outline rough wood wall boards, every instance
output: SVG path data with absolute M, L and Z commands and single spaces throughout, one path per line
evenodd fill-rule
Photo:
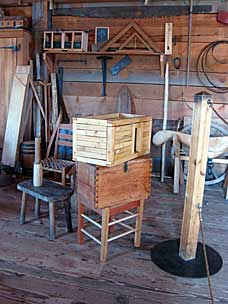
M 101 84 L 99 80 L 101 71 L 99 62 L 95 58 L 95 56 L 71 57 L 68 55 L 61 56 L 57 54 L 56 61 L 60 66 L 64 68 L 64 86 L 63 90 L 64 100 L 74 99 L 82 115 L 85 110 L 85 114 L 98 113 L 102 104 L 105 111 L 112 109 L 111 99 L 116 97 L 121 86 L 124 84 L 128 86 L 136 103 L 137 113 L 142 114 L 150 114 L 156 119 L 162 118 L 163 90 L 163 81 L 160 75 L 159 58 L 150 56 L 132 56 L 132 63 L 116 76 L 108 74 L 107 93 L 107 98 L 102 101 L 100 97 Z M 190 68 L 190 87 L 186 89 L 185 84 L 187 59 L 188 23 L 188 16 L 182 16 L 154 18 L 134 19 L 143 29 L 162 51 L 164 47 L 165 22 L 173 22 L 173 56 L 170 60 L 170 106 L 168 115 L 168 119 L 176 119 L 192 114 L 191 109 L 192 105 L 188 106 L 185 102 L 192 102 L 194 94 L 204 89 L 198 79 L 196 72 L 196 66 L 197 58 L 201 50 L 210 42 L 220 39 L 227 39 L 228 35 L 228 27 L 216 21 L 216 14 L 194 14 L 193 19 L 192 44 Z M 89 44 L 94 43 L 95 36 L 94 31 L 96 26 L 110 26 L 110 39 L 112 39 L 123 27 L 129 23 L 130 19 L 120 18 L 84 18 L 69 16 L 53 16 L 53 28 L 59 28 L 60 26 L 65 29 L 78 28 L 85 30 L 89 27 L 92 31 L 89 36 Z M 227 65 L 217 65 L 210 54 L 209 59 L 209 64 L 207 69 L 210 73 L 210 77 L 220 85 L 227 86 Z M 227 96 L 224 94 L 214 94 L 214 103 L 227 103 Z M 227 53 L 227 47 L 220 47 L 215 54 L 220 58 L 224 59 Z M 122 57 L 120 56 L 115 56 L 108 64 L 108 70 Z M 219 105 L 218 108 L 221 114 L 227 116 L 227 106 Z M 180 58 L 180 68 L 176 69 L 174 65 L 174 58 Z M 86 100 L 87 95 L 93 101 L 90 105 Z M 86 61 L 73 63 L 74 58 L 75 60 L 85 59 Z

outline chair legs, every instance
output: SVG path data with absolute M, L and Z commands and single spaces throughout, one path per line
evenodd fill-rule
M 64 187 L 66 186 L 66 170 L 64 167 L 62 170 L 61 178 L 61 182 Z
M 65 217 L 66 221 L 67 229 L 68 232 L 72 232 L 73 230 L 72 226 L 71 211 L 71 206 L 70 199 L 67 200 L 63 202 L 64 204 L 65 213 Z
M 27 195 L 24 191 L 22 194 L 22 199 L 20 213 L 20 224 L 24 224 L 25 222 L 26 213 L 27 199 Z
M 49 227 L 50 233 L 49 238 L 50 240 L 54 240 L 55 238 L 56 231 L 55 218 L 55 203 L 53 202 L 49 202 Z
M 35 200 L 35 218 L 39 219 L 40 215 L 40 201 L 37 197 Z
M 180 190 L 180 161 L 179 157 L 176 157 L 175 155 L 174 160 L 174 175 L 173 192 L 174 194 L 178 194 Z

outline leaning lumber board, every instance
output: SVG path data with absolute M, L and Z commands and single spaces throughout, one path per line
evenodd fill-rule
M 5 135 L 3 149 L 2 159 L 2 163 L 9 166 L 14 167 L 16 163 L 17 157 L 18 148 L 20 143 L 20 134 L 22 122 L 23 115 L 25 108 L 25 98 L 28 87 L 31 66 L 27 65 L 28 66 L 17 66 L 15 75 L 13 81 L 10 101 L 7 122 Z

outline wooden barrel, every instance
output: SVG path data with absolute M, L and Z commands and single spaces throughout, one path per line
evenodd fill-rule
M 23 141 L 20 147 L 20 157 L 22 166 L 24 173 L 32 173 L 33 166 L 34 162 L 35 154 L 35 141 Z

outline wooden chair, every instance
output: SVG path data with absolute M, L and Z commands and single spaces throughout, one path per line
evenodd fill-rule
M 71 176 L 74 174 L 75 170 L 75 162 L 71 160 L 72 158 L 72 145 L 73 137 L 72 128 L 72 124 L 60 124 L 57 132 L 54 152 L 54 156 L 50 157 L 48 156 L 50 148 L 47 151 L 46 159 L 42 160 L 42 164 L 43 170 L 54 172 L 61 174 L 61 182 L 64 187 L 66 184 L 66 178 Z

